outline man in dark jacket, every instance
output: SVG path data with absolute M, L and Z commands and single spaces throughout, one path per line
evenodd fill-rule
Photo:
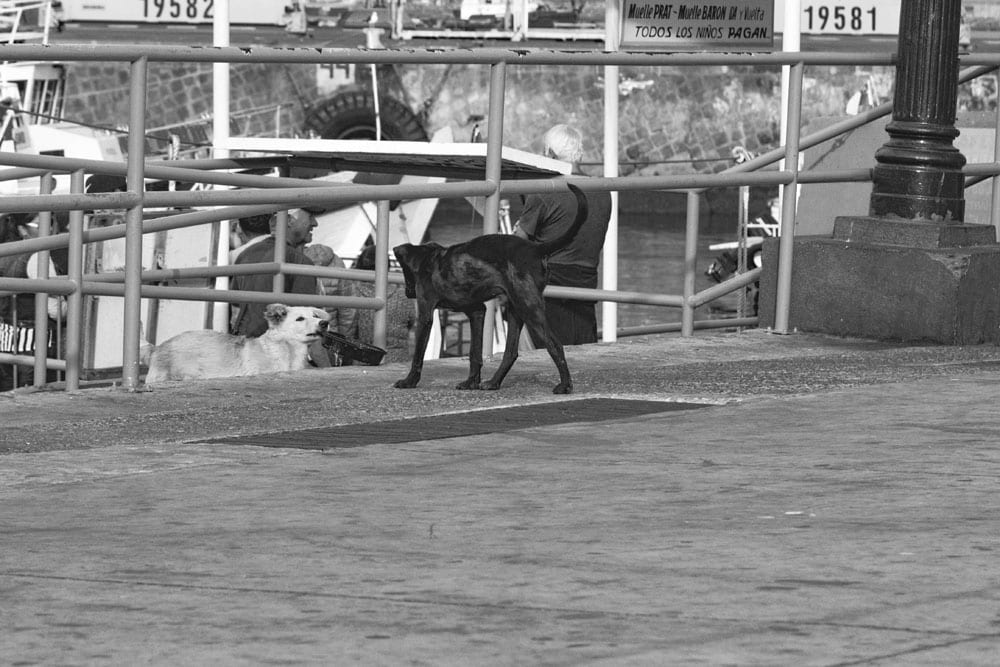
M 306 210 L 296 209 L 289 213 L 286 236 L 285 262 L 310 265 L 314 263 L 304 254 L 303 249 L 312 239 L 312 229 L 317 226 L 316 218 Z M 234 318 L 231 333 L 253 337 L 259 336 L 267 330 L 268 325 L 264 315 L 266 304 L 254 303 L 238 304 L 238 311 Z M 275 240 L 273 234 L 277 216 L 271 218 L 271 235 L 243 250 L 235 260 L 235 265 L 274 262 Z M 238 290 L 271 292 L 273 287 L 273 274 L 253 274 L 232 277 L 231 289 Z M 315 295 L 319 293 L 316 277 L 309 276 L 297 276 L 287 275 L 285 279 L 284 292 Z
M 611 198 L 608 192 L 586 192 L 588 212 L 586 220 L 571 242 L 548 257 L 549 284 L 595 289 L 598 285 L 598 267 L 611 213 Z M 571 226 L 577 214 L 578 201 L 574 193 L 565 192 L 528 195 L 514 231 L 517 236 L 538 242 L 557 238 Z M 545 298 L 546 316 L 553 333 L 563 346 L 597 342 L 597 323 L 595 302 L 552 298 Z M 579 173 L 579 163 L 582 156 L 582 137 L 579 131 L 567 125 L 556 125 L 545 134 L 545 147 L 550 156 L 572 163 L 574 175 Z M 535 346 L 541 346 L 542 342 L 535 340 Z

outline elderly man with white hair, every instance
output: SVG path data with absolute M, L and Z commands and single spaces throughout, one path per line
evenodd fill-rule
M 569 244 L 548 257 L 549 285 L 594 288 L 598 287 L 598 265 L 611 214 L 611 198 L 608 192 L 586 193 L 587 217 L 580 230 Z M 569 191 L 528 195 L 514 230 L 515 234 L 529 240 L 542 242 L 559 237 L 573 222 L 578 212 L 578 198 Z M 546 311 L 550 329 L 563 346 L 597 342 L 597 323 L 595 302 L 546 298 Z M 546 150 L 549 156 L 572 163 L 574 174 L 579 174 L 579 164 L 583 154 L 583 139 L 579 130 L 561 123 L 551 128 L 544 136 Z M 533 341 L 538 346 L 542 346 L 542 341 Z

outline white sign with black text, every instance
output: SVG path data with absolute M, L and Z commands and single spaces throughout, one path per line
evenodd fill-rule
M 772 49 L 774 44 L 774 0 L 729 0 L 725 2 L 668 2 L 660 0 L 622 0 L 621 19 L 621 48 L 632 50 L 729 51 Z

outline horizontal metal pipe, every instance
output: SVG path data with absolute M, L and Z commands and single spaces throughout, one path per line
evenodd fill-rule
M 485 196 L 496 190 L 496 184 L 489 181 L 474 181 L 430 184 L 390 185 L 372 185 L 342 184 L 338 187 L 296 188 L 283 188 L 252 190 L 208 190 L 181 192 L 146 192 L 144 200 L 147 207 L 165 208 L 175 206 L 209 206 L 251 204 L 287 204 L 285 208 L 371 201 L 448 198 L 457 198 Z
M 0 353 L 0 364 L 18 364 L 28 366 L 34 365 L 35 361 L 34 356 L 17 355 L 6 353 Z M 60 359 L 46 358 L 45 363 L 45 369 L 61 371 L 65 372 L 67 368 L 65 360 Z
M 282 272 L 291 275 L 300 275 L 354 280 L 364 282 L 375 282 L 375 271 L 365 270 L 293 264 L 282 264 Z M 389 272 L 388 281 L 394 284 L 405 284 L 405 278 L 401 272 Z
M 280 271 L 282 264 L 272 262 L 270 263 L 240 264 L 221 266 L 190 267 L 170 269 L 158 269 L 142 271 L 140 279 L 144 282 L 156 282 L 168 280 L 210 278 L 221 276 L 226 276 L 268 274 L 276 274 Z M 106 283 L 125 283 L 125 272 L 87 273 L 83 278 L 87 281 Z
M 144 177 L 150 179 L 185 182 L 194 182 L 243 187 L 275 188 L 280 187 L 344 187 L 350 184 L 333 182 L 271 176 L 208 171 L 203 168 L 189 168 L 173 166 L 161 161 L 144 164 Z M 123 162 L 52 156 L 44 156 L 0 151 L 0 164 L 23 168 L 40 169 L 48 171 L 71 171 L 82 170 L 91 173 L 125 176 L 127 171 L 127 164 Z M 279 161 L 279 165 L 287 162 L 287 157 Z
M 75 292 L 77 288 L 75 283 L 66 278 L 35 279 L 31 278 L 18 278 L 0 277 L 0 296 L 6 296 L 5 293 L 47 293 L 51 295 L 67 295 Z
M 544 289 L 544 295 L 548 297 L 578 300 L 623 302 L 647 305 L 678 307 L 683 306 L 683 297 L 676 295 L 668 295 L 633 292 L 611 291 L 549 285 Z
M 0 198 L 0 212 L 31 212 L 54 211 L 77 209 L 88 210 L 121 209 L 134 207 L 140 203 L 141 199 L 136 193 L 122 192 L 115 193 L 26 195 L 11 195 Z
M 719 284 L 715 285 L 695 294 L 691 299 L 691 305 L 697 307 L 733 292 L 746 286 L 758 280 L 762 272 L 762 268 L 756 268 L 735 276 Z
M 503 181 L 500 186 L 500 195 L 515 194 L 534 194 L 566 191 L 571 184 L 583 191 L 681 190 L 715 187 L 758 186 L 784 185 L 791 182 L 792 176 L 790 172 L 772 171 L 768 172 L 667 175 L 655 176 L 597 177 L 560 177 Z
M 817 171 L 800 171 L 798 174 L 798 183 L 826 183 L 849 182 L 862 182 L 871 181 L 872 177 L 872 168 L 859 168 L 857 169 L 848 169 Z
M 320 307 L 346 307 L 376 309 L 381 308 L 385 305 L 384 300 L 372 297 L 327 296 L 300 294 L 229 290 L 216 290 L 209 288 L 175 287 L 147 285 L 141 285 L 141 294 L 142 298 L 152 298 L 197 301 L 237 303 L 259 303 L 263 304 L 280 303 L 291 306 Z M 84 281 L 83 294 L 102 296 L 124 296 L 124 285 L 112 283 Z
M 375 271 L 285 263 L 268 263 L 237 264 L 222 266 L 185 267 L 181 268 L 146 270 L 141 273 L 141 281 L 146 282 L 155 282 L 171 280 L 210 278 L 221 276 L 254 275 L 283 273 L 289 275 L 299 275 L 373 282 Z M 93 273 L 84 275 L 84 279 L 88 281 L 107 283 L 123 283 L 125 279 L 123 272 Z M 396 272 L 389 275 L 389 282 L 398 284 L 402 284 L 406 281 L 401 273 Z
M 286 209 L 285 205 L 273 205 L 264 205 L 224 207 L 187 212 L 144 220 L 143 230 L 146 234 L 199 225 L 224 220 L 232 220 L 253 215 L 264 214 Z M 61 233 L 48 236 L 0 244 L 0 257 L 28 252 L 34 252 L 66 247 L 69 242 L 69 233 Z M 125 237 L 125 225 L 111 225 L 113 226 L 91 228 L 83 233 L 83 243 L 95 243 Z
M 327 184 L 310 188 L 289 188 L 163 192 L 145 192 L 144 200 L 146 207 L 157 208 L 261 204 L 266 205 L 310 206 L 371 201 L 407 199 L 458 198 L 489 195 L 498 188 L 491 180 L 432 184 L 388 185 Z M 604 178 L 593 177 L 536 179 L 505 181 L 499 187 L 501 194 L 525 194 L 563 191 L 571 183 L 584 191 L 675 190 L 710 187 L 781 185 L 791 182 L 791 172 L 775 172 L 760 173 L 706 174 Z M 128 208 L 137 204 L 140 198 L 132 193 L 104 193 L 87 195 L 14 195 L 2 198 L 0 210 L 13 211 L 50 211 L 74 209 L 113 209 Z
M 619 328 L 618 333 L 619 337 L 623 337 L 664 333 L 675 333 L 681 331 L 682 322 L 672 322 Z M 729 318 L 706 320 L 697 320 L 693 323 L 694 329 L 736 328 L 757 326 L 759 322 L 759 317 L 748 317 L 744 318 Z
M 144 57 L 150 62 L 186 62 L 320 64 L 332 63 L 379 64 L 413 63 L 422 64 L 473 64 L 552 65 L 686 66 L 748 65 L 752 66 L 811 65 L 850 65 L 893 66 L 897 59 L 895 53 L 835 52 L 698 53 L 563 51 L 527 48 L 509 49 L 496 48 L 400 49 L 328 48 L 221 47 L 192 49 L 188 47 L 160 45 L 140 45 L 0 44 L 0 59 L 7 61 L 60 61 L 65 60 L 130 62 Z M 996 54 L 963 57 L 963 62 L 990 64 L 998 62 Z
M 996 163 L 976 163 L 972 164 L 967 164 L 963 167 L 962 173 L 966 175 L 963 187 L 968 188 L 993 177 L 1000 174 L 1000 164 Z
M 34 178 L 53 171 L 52 169 L 29 168 L 21 167 L 14 167 L 0 170 L 0 181 L 4 182 L 29 178 Z

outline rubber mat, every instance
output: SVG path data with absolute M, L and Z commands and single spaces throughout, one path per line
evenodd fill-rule
M 354 448 L 374 444 L 387 444 L 439 439 L 504 432 L 527 428 L 560 424 L 604 421 L 656 413 L 695 409 L 708 406 L 703 404 L 660 401 L 593 398 L 411 418 L 214 439 L 205 442 L 219 444 L 235 444 L 281 448 L 326 449 Z

